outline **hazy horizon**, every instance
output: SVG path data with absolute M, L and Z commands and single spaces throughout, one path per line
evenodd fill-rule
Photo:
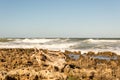
M 119 6 L 120 1 L 118 0 L 99 0 L 101 1 L 95 0 L 48 0 L 1 0 L 0 3 L 0 38 L 37 38 L 64 38 L 120 38 L 120 4 Z

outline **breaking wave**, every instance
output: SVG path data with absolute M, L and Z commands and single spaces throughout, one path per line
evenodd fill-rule
M 112 51 L 116 52 L 120 54 L 120 39 L 94 39 L 78 38 L 50 38 L 52 39 L 42 38 L 39 39 L 35 38 L 18 39 L 20 38 L 16 39 L 2 39 L 0 42 L 0 48 L 42 48 L 46 49 L 59 50 L 79 50 L 84 52 L 87 51 L 85 52 L 90 51 Z
M 88 42 L 95 43 L 102 43 L 106 42 L 107 43 L 111 43 L 112 42 L 113 43 L 120 42 L 120 40 L 111 40 L 99 39 L 86 39 L 88 40 L 84 40 L 84 42 Z

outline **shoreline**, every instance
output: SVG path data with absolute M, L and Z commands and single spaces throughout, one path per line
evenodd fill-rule
M 88 80 L 119 80 L 120 78 L 120 55 L 116 54 L 118 53 L 108 52 L 100 52 L 96 53 L 91 51 L 83 54 L 82 55 L 80 51 L 68 51 L 66 50 L 63 52 L 59 50 L 58 51 L 45 49 L 39 49 L 31 48 L 27 49 L 19 48 L 1 48 L 0 51 L 0 79 L 3 80 L 24 80 L 22 79 L 29 80 L 51 80 L 49 79 L 56 80 Z

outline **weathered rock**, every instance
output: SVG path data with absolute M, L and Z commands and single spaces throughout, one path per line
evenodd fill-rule
M 44 49 L 21 49 L 18 48 L 14 49 L 0 49 L 0 80 L 69 80 L 73 79 L 78 80 L 120 80 L 120 55 L 115 54 L 117 53 L 109 52 L 102 52 L 96 53 L 92 52 L 92 51 L 82 55 L 78 50 L 78 52 L 74 51 L 75 52 L 69 51 L 62 52 L 60 51 L 55 51 Z

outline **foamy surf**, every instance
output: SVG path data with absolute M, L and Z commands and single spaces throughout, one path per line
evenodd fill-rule
M 43 43 L 48 42 L 53 40 L 51 39 L 17 39 L 13 42 L 20 43 Z
M 103 40 L 95 39 L 86 39 L 88 40 L 84 40 L 84 42 L 97 43 L 114 43 L 119 42 L 120 44 L 120 40 L 109 40 L 101 39 Z
M 33 38 L 29 39 L 31 38 L 22 39 L 16 38 L 18 39 L 2 39 L 0 42 L 0 48 L 41 48 L 55 50 L 63 50 L 61 51 L 68 50 L 78 50 L 82 52 L 83 53 L 90 51 L 98 52 L 105 51 L 110 51 L 120 54 L 120 39 L 94 39 L 78 38 L 50 38 L 52 39 L 48 38 L 50 39 L 44 38 Z

